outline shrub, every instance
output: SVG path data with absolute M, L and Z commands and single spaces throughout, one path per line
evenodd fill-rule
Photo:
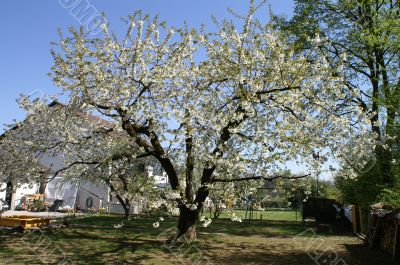
M 390 206 L 396 209 L 400 209 L 400 192 L 399 190 L 391 189 L 383 189 L 382 193 L 378 196 L 378 201 Z

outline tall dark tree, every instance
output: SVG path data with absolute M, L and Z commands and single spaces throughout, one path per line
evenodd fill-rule
M 375 149 L 376 164 L 373 168 L 368 165 L 368 169 L 373 170 L 361 170 L 359 176 L 369 175 L 369 182 L 373 174 L 373 182 L 368 185 L 380 185 L 384 187 L 392 187 L 394 183 L 394 178 L 392 166 L 395 130 L 399 117 L 398 109 L 400 89 L 400 74 L 399 70 L 400 56 L 399 36 L 400 30 L 400 2 L 395 0 L 295 0 L 295 16 L 290 20 L 279 19 L 277 25 L 291 34 L 292 39 L 296 44 L 298 50 L 308 51 L 310 44 L 309 38 L 319 35 L 322 40 L 320 48 L 334 70 L 340 62 L 344 64 L 346 76 L 344 83 L 349 89 L 357 92 L 357 96 L 353 99 L 364 111 L 370 115 L 370 126 L 380 142 Z

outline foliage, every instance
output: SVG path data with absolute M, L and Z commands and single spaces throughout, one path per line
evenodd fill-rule
M 321 183 L 321 187 L 322 193 L 321 197 L 331 199 L 333 199 L 339 202 L 343 202 L 342 197 L 341 191 L 339 189 L 335 184 L 330 181 L 322 181 Z
M 46 205 L 44 201 L 39 199 L 37 200 L 33 200 L 33 202 L 31 206 L 30 205 L 30 210 L 33 211 L 38 211 L 36 212 L 45 211 L 46 209 Z
M 105 215 L 107 213 L 106 208 L 99 208 L 98 214 L 101 215 Z
M 365 156 L 368 152 L 355 152 L 349 155 L 338 157 L 343 166 L 338 175 L 338 181 L 343 189 L 344 196 L 357 204 L 365 204 L 372 203 L 383 188 L 393 188 L 397 174 L 392 170 L 395 145 L 396 130 L 399 120 L 399 113 L 400 75 L 398 70 L 399 58 L 399 39 L 400 29 L 399 6 L 396 1 L 386 0 L 380 1 L 368 0 L 364 1 L 306 0 L 295 0 L 295 15 L 289 22 L 281 18 L 277 20 L 280 27 L 289 33 L 298 50 L 305 52 L 309 51 L 310 43 L 309 38 L 318 35 L 326 41 L 321 42 L 320 48 L 325 57 L 329 62 L 332 68 L 343 67 L 344 78 L 342 83 L 354 92 L 353 101 L 357 103 L 366 115 L 369 115 L 370 129 L 376 136 L 378 141 L 372 153 L 363 160 L 360 156 Z M 349 178 L 358 177 L 359 180 L 346 179 L 345 175 Z M 353 148 L 350 144 L 349 149 Z
M 375 166 L 373 169 L 369 171 L 360 178 L 351 179 L 346 176 L 348 175 L 337 175 L 335 179 L 335 183 L 340 190 L 342 195 L 343 201 L 344 202 L 351 204 L 363 206 L 367 208 L 374 202 L 375 202 L 378 195 L 382 190 L 382 185 L 377 183 L 377 177 L 380 173 Z
M 390 206 L 396 209 L 400 209 L 400 190 L 390 189 L 383 189 L 383 190 L 379 196 L 378 197 L 378 201 Z
M 216 183 L 210 191 L 208 197 L 210 200 L 211 204 L 209 205 L 210 209 L 213 213 L 213 218 L 218 218 L 222 212 L 224 208 L 232 208 L 233 206 L 234 200 L 238 197 L 234 195 L 235 188 L 233 183 Z
M 306 179 L 292 180 L 278 180 L 277 183 L 278 191 L 284 199 L 289 207 L 293 209 L 300 209 L 302 203 L 308 199 L 308 197 L 312 195 L 312 181 L 310 177 Z
M 399 209 L 400 209 L 400 147 L 400 137 L 397 137 L 393 146 L 393 154 L 392 167 L 392 171 L 394 178 L 395 184 L 394 182 L 394 187 L 390 188 L 386 188 L 382 190 L 377 198 L 377 202 L 382 202 L 394 208 Z M 399 136 L 400 136 L 399 131 L 399 127 L 396 128 L 397 134 Z

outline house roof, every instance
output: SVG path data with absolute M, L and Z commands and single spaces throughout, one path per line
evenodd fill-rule
M 86 118 L 88 121 L 93 122 L 99 123 L 101 125 L 110 129 L 115 127 L 115 125 L 108 121 L 92 114 L 87 112 L 79 111 L 77 113 L 78 118 L 79 117 Z M 49 104 L 48 103 L 48 107 L 52 108 L 55 107 L 64 108 L 68 106 L 56 100 L 55 100 Z

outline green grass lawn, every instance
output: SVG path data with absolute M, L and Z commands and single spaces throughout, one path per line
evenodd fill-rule
M 297 264 L 317 264 L 309 254 L 316 253 L 322 257 L 328 253 L 333 253 L 344 260 L 348 265 L 357 264 L 393 264 L 391 258 L 376 250 L 369 250 L 362 246 L 362 242 L 350 235 L 340 236 L 325 234 L 316 236 L 309 227 L 303 225 L 299 222 L 256 220 L 248 222 L 239 223 L 224 219 L 215 219 L 208 228 L 198 226 L 198 241 L 193 244 L 177 247 L 172 249 L 167 247 L 164 242 L 174 231 L 177 219 L 173 217 L 167 218 L 155 229 L 152 225 L 158 218 L 140 217 L 127 222 L 123 228 L 115 230 L 114 225 L 121 221 L 121 217 L 111 216 L 92 216 L 73 221 L 69 228 L 49 229 L 26 234 L 0 234 L 0 264 L 136 264 L 197 264 L 214 265 L 221 264 Z
M 252 219 L 260 220 L 264 220 L 287 221 L 301 221 L 301 213 L 299 212 L 298 211 L 296 216 L 296 211 L 290 210 L 285 211 L 281 210 L 267 210 L 265 211 L 253 211 Z M 246 210 L 234 210 L 233 212 L 239 217 L 243 219 L 244 220 L 246 216 Z M 219 217 L 219 218 L 224 219 L 222 218 L 230 219 L 231 215 L 230 211 L 229 211 L 224 210 Z M 250 219 L 250 213 L 248 210 L 247 215 L 247 219 Z M 207 212 L 203 214 L 208 217 L 211 215 Z

